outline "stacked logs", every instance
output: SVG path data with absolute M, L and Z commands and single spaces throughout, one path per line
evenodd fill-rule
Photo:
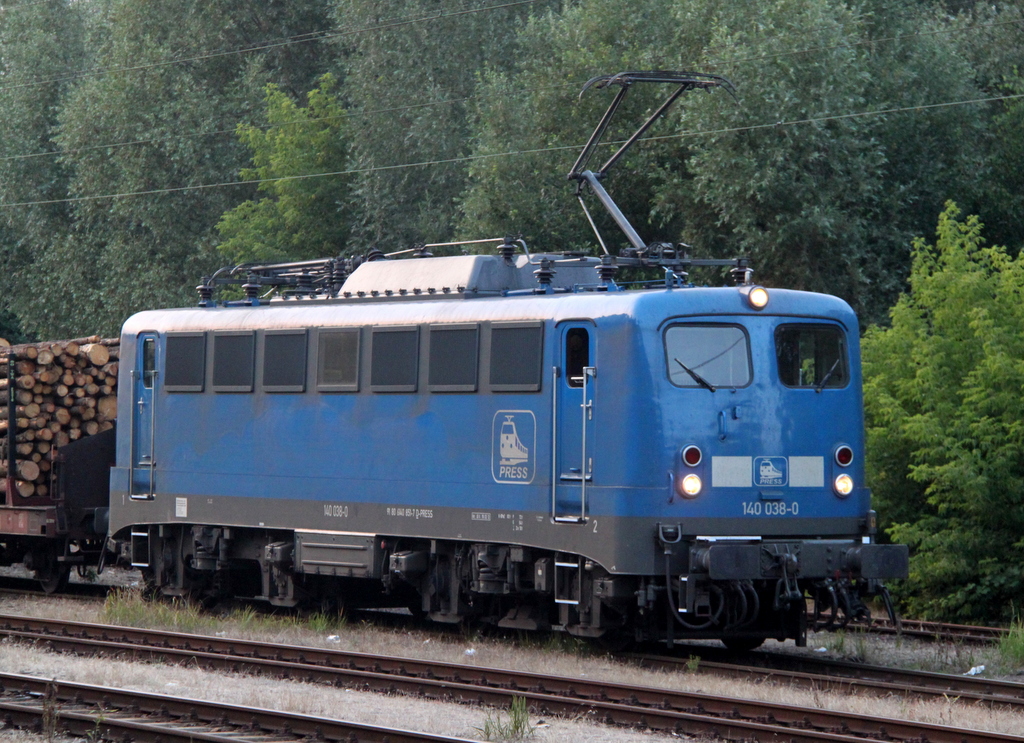
M 119 340 L 93 336 L 88 338 L 0 347 L 0 478 L 8 475 L 10 434 L 13 425 L 16 466 L 15 480 L 17 493 L 24 498 L 50 494 L 50 471 L 54 450 L 78 439 L 112 428 L 116 419 Z M 15 421 L 9 419 L 9 388 L 12 383 L 15 405 Z M 13 382 L 8 381 L 13 363 Z

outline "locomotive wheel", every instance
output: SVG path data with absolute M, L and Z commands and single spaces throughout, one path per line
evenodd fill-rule
M 33 558 L 34 570 L 34 578 L 38 580 L 43 591 L 47 594 L 62 592 L 66 589 L 69 581 L 71 569 L 70 564 L 58 562 L 58 554 L 54 550 L 43 553 L 37 553 Z

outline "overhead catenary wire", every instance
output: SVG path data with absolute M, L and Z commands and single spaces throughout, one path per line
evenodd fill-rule
M 581 144 L 568 145 L 480 154 L 418 162 L 348 169 L 340 171 L 302 174 L 269 178 L 249 179 L 108 194 L 28 201 L 0 204 L 0 209 L 70 203 L 80 203 L 93 201 L 205 190 L 327 177 L 333 177 L 423 167 L 445 165 L 505 157 L 556 152 L 581 149 Z M 701 136 L 728 134 L 829 122 L 874 116 L 919 112 L 959 106 L 974 105 L 1024 98 L 1024 93 L 967 100 L 881 109 L 744 126 L 685 132 L 669 135 L 652 136 L 638 140 L 643 142 L 662 141 Z M 607 142 L 604 146 L 620 145 L 623 141 Z
M 1024 25 L 1024 18 L 1020 19 L 932 31 L 924 31 L 826 46 L 822 46 L 758 56 L 728 60 L 730 64 L 747 64 L 787 56 L 795 56 L 844 47 L 853 47 L 868 44 L 872 45 L 912 38 L 978 30 L 1008 25 Z M 235 133 L 238 127 L 247 123 L 243 121 L 236 124 L 234 128 L 100 144 L 82 147 L 12 155 L 0 157 L 0 162 L 47 157 L 54 157 L 97 150 L 184 140 Z M 309 124 L 337 119 L 383 114 L 389 114 L 441 105 L 455 105 L 475 100 L 486 99 L 484 94 L 434 101 L 427 101 L 401 106 L 367 110 L 349 110 L 340 116 L 307 118 L 282 123 L 250 126 L 266 129 L 297 124 Z M 554 85 L 534 87 L 530 90 L 552 90 L 562 88 L 573 90 L 579 87 L 579 81 Z M 457 12 L 449 15 L 455 15 L 536 2 L 536 0 L 525 0 L 508 4 Z M 726 60 L 710 59 L 708 65 L 723 64 Z M 189 60 L 168 60 L 163 64 L 173 64 Z M 434 20 L 439 16 L 431 15 L 427 20 Z M 403 24 L 414 23 L 405 20 Z M 4 87 L 0 86 L 1 93 Z

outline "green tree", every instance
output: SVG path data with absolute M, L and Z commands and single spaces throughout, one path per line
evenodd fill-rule
M 869 479 L 892 539 L 912 545 L 911 578 L 899 586 L 899 595 L 913 615 L 960 621 L 1008 620 L 1018 610 L 1024 584 L 1024 402 L 1020 393 L 1024 386 L 1024 257 L 1011 257 L 1005 248 L 985 246 L 978 217 L 959 221 L 960 211 L 951 202 L 940 217 L 935 245 L 915 240 L 909 289 L 891 311 L 891 327 L 870 329 L 863 344 Z
M 297 260 L 338 255 L 345 251 L 351 217 L 345 208 L 349 201 L 350 177 L 342 175 L 315 177 L 320 173 L 339 173 L 345 169 L 349 144 L 345 113 L 335 93 L 335 78 L 328 73 L 308 96 L 308 106 L 301 108 L 275 84 L 266 86 L 267 127 L 240 125 L 238 135 L 252 153 L 253 168 L 241 170 L 242 179 L 261 179 L 258 189 L 270 195 L 257 201 L 248 200 L 226 213 L 217 225 L 222 241 L 218 249 L 234 263 Z
M 738 102 L 721 93 L 686 96 L 652 134 L 667 139 L 643 142 L 611 174 L 608 187 L 645 239 L 691 243 L 698 255 L 751 255 L 760 282 L 840 294 L 870 318 L 881 319 L 905 280 L 910 238 L 924 231 L 947 197 L 977 188 L 980 157 L 972 143 L 985 133 L 985 111 L 977 107 L 922 108 L 931 104 L 977 97 L 970 69 L 946 20 L 921 7 L 903 9 L 893 3 L 842 3 L 835 0 L 780 0 L 752 5 L 703 0 L 683 4 L 653 0 L 625 5 L 604 0 L 584 0 L 530 21 L 520 33 L 514 71 L 488 74 L 482 84 L 475 128 L 473 179 L 463 198 L 466 231 L 492 232 L 511 222 L 548 248 L 594 245 L 563 176 L 609 98 L 593 91 L 576 103 L 577 87 L 591 75 L 630 69 L 692 69 L 723 74 L 737 84 Z M 632 94 L 634 107 L 623 111 L 621 121 L 636 124 L 653 104 L 652 94 Z M 903 113 L 860 115 L 895 108 L 912 109 Z M 567 147 L 538 153 L 531 149 Z
M 354 31 L 339 42 L 346 49 L 344 91 L 351 110 L 353 167 L 361 171 L 353 185 L 360 218 L 353 231 L 364 247 L 377 243 L 386 248 L 406 247 L 418 241 L 436 242 L 452 238 L 459 212 L 457 200 L 466 185 L 467 165 L 456 161 L 470 152 L 468 115 L 480 70 L 487 66 L 502 70 L 513 64 L 516 28 L 527 15 L 554 2 L 547 0 L 504 7 L 493 0 L 347 0 L 336 4 L 337 25 Z M 432 163 L 421 167 L 395 167 L 412 163 Z
M 19 316 L 30 331 L 48 337 L 94 332 L 115 333 L 126 316 L 143 308 L 191 303 L 197 279 L 217 264 L 215 226 L 223 213 L 251 195 L 255 189 L 207 186 L 233 181 L 245 163 L 245 150 L 234 135 L 239 122 L 261 114 L 255 104 L 267 82 L 276 82 L 290 89 L 306 90 L 314 85 L 314 73 L 334 59 L 329 48 L 316 38 L 328 27 L 326 0 L 244 2 L 234 0 L 169 4 L 145 0 L 102 0 L 88 6 L 87 44 L 93 57 L 92 69 L 74 76 L 77 82 L 60 107 L 54 140 L 63 152 L 60 162 L 69 175 L 63 194 L 74 199 L 67 216 L 68 227 L 46 243 L 33 242 L 31 266 L 25 270 L 14 298 Z
M 0 336 L 23 338 L 17 317 L 18 297 L 26 291 L 25 284 L 32 281 L 31 266 L 37 253 L 60 241 L 67 232 L 70 210 L 67 204 L 55 203 L 66 195 L 69 174 L 58 156 L 53 136 L 57 116 L 73 82 L 67 72 L 88 65 L 83 39 L 86 14 L 82 4 L 56 0 L 46 2 L 0 6 L 0 267 L 0 326 L 5 328 Z M 4 206 L 29 202 L 26 206 Z
M 475 161 L 470 164 L 470 186 L 462 196 L 463 234 L 496 235 L 521 231 L 534 250 L 594 249 L 595 238 L 565 178 L 612 97 L 613 91 L 590 90 L 581 99 L 578 95 L 583 84 L 594 75 L 632 69 L 687 68 L 702 44 L 682 34 L 671 18 L 677 4 L 668 0 L 642 0 L 633 4 L 607 0 L 587 0 L 531 17 L 519 34 L 512 70 L 490 69 L 483 78 L 474 109 L 473 128 Z M 674 215 L 652 214 L 654 164 L 666 156 L 664 146 L 654 143 L 638 144 L 610 173 L 604 184 L 645 240 L 677 239 L 681 225 Z M 668 86 L 634 86 L 604 139 L 610 143 L 630 134 L 669 92 Z M 627 244 L 599 207 L 591 210 L 612 250 Z M 597 167 L 615 150 L 605 147 L 595 153 L 593 167 Z M 670 127 L 663 122 L 651 133 L 664 134 Z M 697 34 L 704 26 L 687 26 Z M 691 104 L 688 97 L 676 106 Z

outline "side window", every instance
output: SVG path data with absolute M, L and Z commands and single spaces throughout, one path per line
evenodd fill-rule
M 167 333 L 165 345 L 165 359 L 164 388 L 169 392 L 202 392 L 204 388 L 206 363 L 206 338 L 204 333 Z
M 213 368 L 213 382 L 212 387 L 215 392 L 253 392 L 255 337 L 254 331 L 224 331 L 214 333 L 213 346 L 214 363 Z
M 306 357 L 307 335 L 305 330 L 269 330 L 264 333 L 263 373 L 262 388 L 268 392 L 304 392 L 306 377 Z
M 745 387 L 751 383 L 752 377 L 748 336 L 742 326 L 709 324 L 680 324 L 671 326 L 667 329 L 664 336 L 667 368 L 670 381 L 678 387 L 693 388 L 712 386 L 730 388 Z
M 428 383 L 431 392 L 473 392 L 477 390 L 479 332 L 478 325 L 434 326 L 430 328 Z
M 359 390 L 359 370 L 360 328 L 350 329 L 321 329 L 318 334 L 317 357 L 317 390 L 327 392 L 355 392 Z
M 154 388 L 156 373 L 156 347 L 155 338 L 144 338 L 143 355 L 143 363 L 142 376 L 143 386 L 148 389 Z
M 374 328 L 372 332 L 371 367 L 371 390 L 378 392 L 413 392 L 417 391 L 419 343 L 419 330 L 415 327 Z
M 775 330 L 776 354 L 780 381 L 787 387 L 835 388 L 847 386 L 849 378 L 845 335 L 841 328 L 833 325 L 807 323 L 782 325 Z
M 590 341 L 587 329 L 580 327 L 575 327 L 568 330 L 565 337 L 565 374 L 568 385 L 574 387 L 582 387 L 584 380 L 584 368 L 590 366 Z
M 491 389 L 498 392 L 519 391 L 539 391 L 541 387 L 543 348 L 543 323 L 493 323 L 490 331 L 491 349 L 489 380 Z

